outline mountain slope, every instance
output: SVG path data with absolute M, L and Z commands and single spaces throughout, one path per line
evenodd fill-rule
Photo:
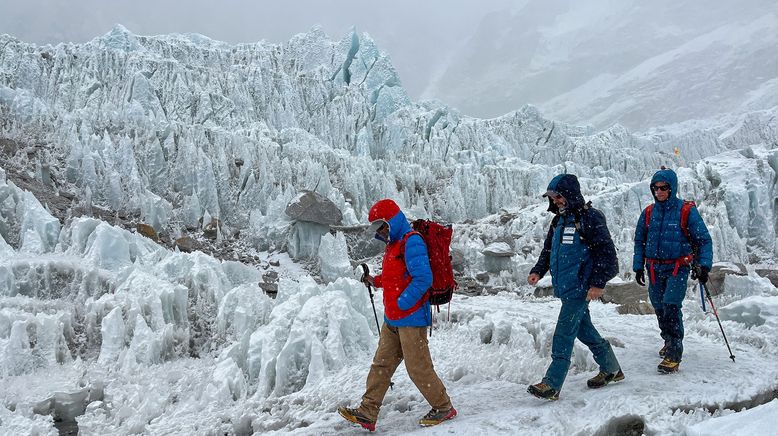
M 647 4 L 635 1 L 620 2 L 600 0 L 586 3 L 567 1 L 544 4 L 534 1 L 518 11 L 497 13 L 485 18 L 480 29 L 426 95 L 435 95 L 469 114 L 494 116 L 526 103 L 537 105 L 548 117 L 578 124 L 590 123 L 601 129 L 619 122 L 633 130 L 723 114 L 770 108 L 778 104 L 775 91 L 778 67 L 775 49 L 778 38 L 773 31 L 778 23 L 778 8 L 773 1 L 751 1 L 738 5 L 728 2 L 654 2 Z

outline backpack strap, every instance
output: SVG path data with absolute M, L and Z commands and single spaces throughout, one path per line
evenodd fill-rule
M 584 236 L 583 227 L 581 224 L 581 218 L 583 214 L 587 213 L 589 209 L 595 209 L 591 205 L 591 201 L 588 201 L 580 210 L 576 210 L 573 215 L 574 217 L 574 225 L 576 229 L 579 233 L 579 235 L 583 242 L 588 246 L 587 239 L 589 239 Z
M 689 216 L 692 208 L 697 206 L 694 201 L 686 200 L 682 204 L 680 222 L 681 229 L 686 237 L 691 244 L 691 236 L 689 232 L 688 225 Z
M 645 226 L 646 230 L 648 229 L 651 219 L 654 204 L 653 203 L 648 205 L 645 209 Z

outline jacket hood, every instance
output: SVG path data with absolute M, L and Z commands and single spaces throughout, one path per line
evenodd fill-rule
M 653 176 L 651 180 L 651 186 L 658 182 L 664 182 L 669 184 L 671 189 L 668 199 L 678 198 L 677 179 L 677 175 L 673 170 L 669 169 L 663 169 L 656 172 Z M 652 195 L 656 199 L 653 190 Z
M 566 209 L 573 210 L 582 209 L 585 205 L 585 201 L 580 191 L 580 185 L 576 176 L 571 174 L 561 174 L 554 177 L 549 184 L 547 190 L 556 192 L 564 197 L 567 204 Z M 549 205 L 548 210 L 556 214 L 560 213 L 559 209 L 549 196 Z M 545 193 L 543 197 L 548 197 Z
M 402 211 L 399 209 L 395 216 L 388 220 L 389 230 L 389 240 L 388 242 L 401 240 L 404 235 L 412 230 L 410 225 L 406 217 Z
M 393 241 L 400 240 L 407 232 L 411 231 L 411 227 L 404 214 L 396 203 L 390 199 L 382 199 L 375 203 L 371 208 L 368 215 L 368 220 L 372 223 L 378 220 L 386 222 L 389 226 L 389 241 L 386 241 L 376 233 L 375 238 L 387 243 Z

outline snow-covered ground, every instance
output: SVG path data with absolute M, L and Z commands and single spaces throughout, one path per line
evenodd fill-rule
M 69 401 L 85 406 L 85 414 L 75 417 L 83 434 L 133 433 L 166 434 L 278 433 L 285 434 L 362 434 L 338 417 L 336 407 L 358 403 L 377 339 L 367 290 L 353 278 L 342 278 L 329 285 L 317 285 L 307 277 L 284 281 L 275 300 L 269 299 L 256 286 L 212 280 L 226 265 L 203 258 L 199 270 L 182 274 L 185 258 L 202 256 L 151 252 L 126 267 L 99 271 L 117 284 L 115 291 L 86 299 L 87 318 L 102 316 L 100 356 L 86 357 L 97 350 L 84 343 L 83 358 L 46 360 L 43 338 L 49 337 L 47 320 L 75 319 L 71 329 L 80 330 L 77 309 L 67 304 L 72 296 L 57 298 L 2 297 L 0 315 L 0 358 L 17 361 L 17 372 L 3 376 L 0 400 L 6 407 L 0 426 L 4 431 L 37 429 L 44 435 L 52 422 L 33 413 L 52 397 L 51 409 L 66 409 Z M 741 416 L 750 427 L 730 423 L 739 416 L 731 412 L 771 399 L 778 388 L 778 311 L 778 290 L 765 279 L 752 276 L 728 278 L 727 288 L 747 296 L 718 308 L 737 362 L 731 362 L 713 314 L 701 311 L 694 288 L 685 302 L 686 339 L 682 372 L 670 376 L 657 373 L 659 334 L 654 316 L 619 315 L 614 305 L 591 303 L 593 321 L 614 347 L 627 379 L 600 390 L 589 390 L 584 382 L 598 370 L 587 349 L 576 343 L 571 370 L 558 402 L 542 402 L 526 393 L 527 385 L 540 380 L 550 359 L 550 346 L 560 302 L 552 298 L 536 299 L 508 291 L 495 296 L 456 296 L 449 309 L 442 309 L 430 341 L 435 365 L 461 415 L 439 427 L 420 430 L 415 422 L 429 408 L 401 366 L 394 378 L 395 386 L 387 395 L 379 421 L 380 434 L 581 434 L 608 434 L 638 427 L 648 434 L 721 434 L 711 417 L 739 427 L 733 434 L 750 434 L 745 429 L 771 430 L 751 419 L 769 416 L 774 403 L 758 407 Z M 168 312 L 166 293 L 149 294 L 143 283 L 155 283 L 157 292 L 183 279 L 208 278 L 218 312 L 211 353 L 193 359 L 173 342 L 165 342 L 165 333 L 179 322 L 174 320 L 145 323 L 146 314 L 154 320 L 155 307 Z M 197 309 L 189 299 L 189 322 L 183 321 L 184 342 L 194 340 L 194 326 L 212 316 L 204 307 Z M 50 308 L 21 316 L 17 308 L 47 302 Z M 17 264 L 47 262 L 43 258 L 23 259 L 11 252 Z M 86 269 L 97 259 L 85 256 L 79 263 Z M 69 350 L 79 342 L 62 338 Z M 93 309 L 112 304 L 116 309 Z

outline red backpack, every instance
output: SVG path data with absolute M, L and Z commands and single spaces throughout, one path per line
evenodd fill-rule
M 419 219 L 412 222 L 413 232 L 409 232 L 403 239 L 403 245 L 411 234 L 418 233 L 426 244 L 433 280 L 432 285 L 429 290 L 429 300 L 430 304 L 438 306 L 449 303 L 457 284 L 454 278 L 450 252 L 450 247 L 453 231 L 451 227 L 442 225 L 433 221 Z M 400 253 L 405 253 L 403 247 Z
M 682 231 L 688 240 L 691 241 L 691 239 L 688 228 L 688 220 L 691 209 L 696 206 L 695 201 L 684 200 L 681 210 L 680 225 Z M 648 229 L 651 218 L 653 208 L 654 204 L 652 203 L 645 208 L 645 227 L 647 231 Z

